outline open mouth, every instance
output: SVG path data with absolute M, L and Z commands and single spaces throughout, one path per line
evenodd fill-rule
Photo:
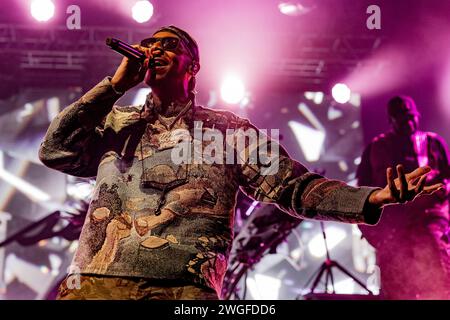
M 154 62 L 155 67 L 163 67 L 168 65 L 168 64 L 165 60 L 159 59 L 155 59 Z

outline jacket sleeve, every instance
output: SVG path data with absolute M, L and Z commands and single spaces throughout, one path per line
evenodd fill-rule
M 108 76 L 84 95 L 77 101 L 66 108 L 53 119 L 41 144 L 39 151 L 39 158 L 45 165 L 49 167 L 71 175 L 83 177 L 91 177 L 96 175 L 98 166 L 106 147 L 103 138 L 103 129 L 102 122 L 106 116 L 111 110 L 114 104 L 122 95 L 114 91 L 110 82 L 110 78 Z
M 348 185 L 342 181 L 332 180 L 308 171 L 303 165 L 289 157 L 287 153 L 278 143 L 275 139 L 269 139 L 262 130 L 258 130 L 247 121 L 235 135 L 234 140 L 237 155 L 241 189 L 249 196 L 256 200 L 276 204 L 284 211 L 295 217 L 322 220 L 328 220 L 352 223 L 376 224 L 379 220 L 381 215 L 381 209 L 371 207 L 367 200 L 370 194 L 378 188 L 362 187 L 357 188 Z M 251 143 L 250 138 L 245 144 L 245 148 L 239 147 L 237 141 L 245 130 L 253 130 L 257 132 L 259 137 L 266 137 L 259 140 L 255 143 Z M 257 155 L 259 160 L 255 161 Z

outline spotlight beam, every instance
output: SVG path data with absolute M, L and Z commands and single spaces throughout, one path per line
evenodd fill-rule
M 311 124 L 315 129 L 321 132 L 325 133 L 325 131 L 326 131 L 324 127 L 321 123 L 320 121 L 314 114 L 306 104 L 302 103 L 301 102 L 298 106 L 298 109 L 305 117 Z
M 48 194 L 19 177 L 16 176 L 5 170 L 3 166 L 3 152 L 0 151 L 0 165 L 1 163 L 0 172 L 0 178 L 6 182 L 13 186 L 24 194 L 34 202 L 45 202 L 50 200 L 50 196 Z

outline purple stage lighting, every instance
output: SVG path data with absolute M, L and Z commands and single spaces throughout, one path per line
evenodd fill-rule
M 285 15 L 292 16 L 299 16 L 307 13 L 312 10 L 311 9 L 306 7 L 299 3 L 287 2 L 281 2 L 278 6 L 278 8 L 281 13 Z
M 337 84 L 332 87 L 332 95 L 335 101 L 342 104 L 347 103 L 350 99 L 351 95 L 351 91 L 349 87 L 347 85 L 340 83 Z
M 31 2 L 30 11 L 31 9 L 31 14 L 37 21 L 42 22 L 48 21 L 48 20 L 54 16 L 55 8 L 55 7 L 54 3 L 50 0 L 34 0 Z
M 149 21 L 151 18 L 153 14 L 154 9 L 152 3 L 148 1 L 143 0 L 141 1 L 137 1 L 132 8 L 132 15 L 133 19 L 139 23 L 143 23 Z
M 235 75 L 230 74 L 225 77 L 222 84 L 221 89 L 221 96 L 224 101 L 230 104 L 236 104 L 242 101 L 245 96 L 246 90 L 243 82 L 240 78 Z

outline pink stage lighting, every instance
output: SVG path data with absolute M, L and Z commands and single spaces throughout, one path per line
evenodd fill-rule
M 224 78 L 220 91 L 222 99 L 227 103 L 232 104 L 236 104 L 242 101 L 245 96 L 246 90 L 243 82 L 240 78 L 235 75 L 229 75 Z
M 287 2 L 283 2 L 278 5 L 279 10 L 282 14 L 290 16 L 299 16 L 307 13 L 312 9 L 306 7 L 299 3 Z
M 139 23 L 143 23 L 149 21 L 151 18 L 153 14 L 154 9 L 152 3 L 148 1 L 143 0 L 141 1 L 137 1 L 132 8 L 132 15 L 133 19 Z
M 332 89 L 332 95 L 335 101 L 342 104 L 346 103 L 350 100 L 351 96 L 351 92 L 350 88 L 346 85 L 341 83 L 337 83 L 339 84 L 334 85 Z
M 54 3 L 50 0 L 33 0 L 31 3 L 31 15 L 38 21 L 43 22 L 47 21 L 54 16 L 55 8 L 55 7 Z

